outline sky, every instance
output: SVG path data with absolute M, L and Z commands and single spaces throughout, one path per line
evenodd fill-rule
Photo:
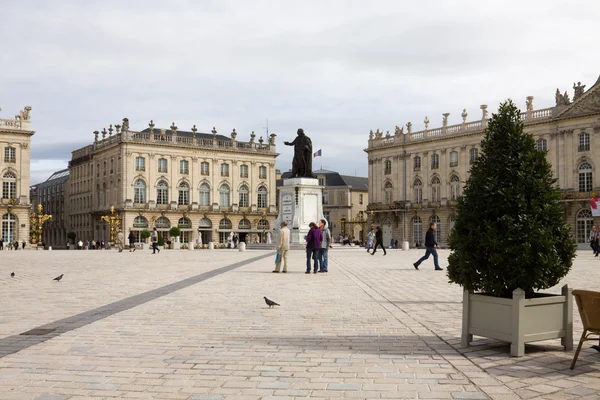
M 428 116 L 431 129 L 442 125 L 442 113 L 450 113 L 449 124 L 460 123 L 463 108 L 469 113 L 468 121 L 481 118 L 480 104 L 487 104 L 492 112 L 503 99 L 511 98 L 524 109 L 526 96 L 534 95 L 534 108 L 553 107 L 556 87 L 571 94 L 574 81 L 591 86 L 600 76 L 600 53 L 598 49 L 600 2 L 596 0 L 461 1 L 307 0 L 301 2 L 286 0 L 236 0 L 158 1 L 152 0 L 54 1 L 0 0 L 0 109 L 0 118 L 11 118 L 26 105 L 32 106 L 32 145 L 31 184 L 43 181 L 54 171 L 66 167 L 72 150 L 92 143 L 94 132 L 129 117 L 131 130 L 144 130 L 152 118 L 158 128 L 168 128 L 173 121 L 183 131 L 195 124 L 202 133 L 214 128 L 227 136 L 235 127 L 239 140 L 248 140 L 252 130 L 259 136 L 268 132 L 277 134 L 278 166 L 283 172 L 291 168 L 293 150 L 282 143 L 293 140 L 299 127 L 312 139 L 314 151 L 322 149 L 323 158 L 314 160 L 314 165 L 349 175 L 367 176 L 367 145 L 369 129 L 394 132 L 394 126 L 412 122 L 414 131 L 424 128 L 423 119 Z

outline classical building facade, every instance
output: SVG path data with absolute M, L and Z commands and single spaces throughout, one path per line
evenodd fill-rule
M 94 131 L 94 143 L 72 152 L 66 202 L 67 216 L 70 228 L 82 240 L 110 240 L 110 227 L 100 219 L 114 206 L 122 221 L 122 228 L 126 236 L 131 229 L 138 238 L 141 231 L 155 227 L 166 240 L 170 227 L 177 226 L 182 230 L 182 242 L 195 242 L 201 233 L 202 242 L 226 243 L 232 232 L 237 232 L 243 241 L 254 242 L 260 240 L 261 233 L 273 229 L 273 222 L 276 217 L 275 162 L 276 156 L 275 134 L 271 134 L 266 141 L 252 133 L 249 141 L 238 141 L 235 128 L 229 137 L 218 135 L 214 127 L 211 133 L 198 133 L 195 126 L 189 131 L 180 131 L 173 122 L 169 130 L 155 129 L 152 120 L 146 130 L 134 131 L 129 129 L 129 121 L 125 118 L 122 123 L 101 132 Z
M 0 118 L 0 145 L 4 155 L 0 160 L 0 168 L 2 180 L 2 192 L 0 204 L 1 226 L 1 234 L 4 241 L 12 241 L 16 240 L 29 242 L 30 221 L 29 217 L 30 209 L 29 191 L 30 181 L 30 147 L 31 137 L 35 132 L 31 130 L 30 107 L 28 106 L 13 118 Z
M 346 236 L 362 241 L 364 228 L 365 230 L 367 226 L 367 219 L 366 210 L 368 203 L 368 178 L 352 176 L 342 175 L 337 172 L 325 170 L 317 170 L 312 172 L 319 179 L 319 183 L 323 188 L 323 213 L 329 224 L 333 236 L 336 241 L 339 235 Z M 281 174 L 281 179 L 277 181 L 277 186 L 283 185 L 283 180 L 292 176 L 290 171 Z
M 449 113 L 442 114 L 442 127 L 429 128 L 429 119 L 424 117 L 425 130 L 413 131 L 411 123 L 406 124 L 406 130 L 397 126 L 393 134 L 371 130 L 367 148 L 369 167 L 369 216 L 375 223 L 383 225 L 385 243 L 392 237 L 409 241 L 411 246 L 422 242 L 430 221 L 438 223 L 437 240 L 445 246 L 454 221 L 454 207 L 469 176 L 470 165 L 477 157 L 489 116 L 486 105 L 481 105 L 481 117 L 473 121 L 468 121 L 467 111 L 463 109 L 461 124 L 448 125 Z M 526 98 L 525 110 L 522 114 L 526 132 L 534 136 L 539 150 L 546 151 L 561 190 L 567 219 L 580 246 L 587 247 L 587 240 L 593 221 L 589 202 L 600 190 L 600 179 L 596 170 L 596 161 L 600 159 L 600 79 L 586 91 L 585 85 L 575 84 L 572 102 L 568 93 L 557 90 L 555 95 L 556 103 L 553 107 L 535 110 L 532 95 Z
M 45 244 L 54 248 L 62 248 L 66 247 L 67 237 L 67 225 L 65 219 L 65 186 L 69 177 L 69 169 L 65 169 L 54 172 L 46 181 L 30 186 L 30 197 L 33 210 L 36 211 L 38 204 L 42 205 L 44 214 L 52 215 L 52 219 L 44 223 L 42 230 L 42 239 Z

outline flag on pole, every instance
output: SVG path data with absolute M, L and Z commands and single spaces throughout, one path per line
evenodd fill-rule
M 313 154 L 313 158 L 319 157 L 322 156 L 322 149 L 319 149 L 318 151 Z

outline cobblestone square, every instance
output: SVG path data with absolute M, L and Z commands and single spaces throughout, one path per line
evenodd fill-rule
M 149 252 L 83 251 L 4 251 L 0 277 L 2 316 L 0 320 L 0 399 L 244 399 L 339 398 L 373 399 L 396 398 L 451 399 L 545 399 L 600 398 L 600 354 L 585 344 L 574 372 L 568 369 L 574 352 L 563 351 L 558 340 L 527 345 L 525 358 L 510 358 L 508 344 L 476 337 L 471 347 L 461 348 L 460 341 L 462 292 L 459 286 L 449 284 L 445 272 L 434 271 L 431 260 L 422 264 L 419 272 L 412 265 L 422 252 L 392 250 L 372 256 L 357 248 L 331 249 L 329 273 L 305 275 L 304 251 L 291 251 L 288 274 L 272 274 L 274 253 L 269 251 L 165 251 L 153 256 Z M 579 252 L 572 272 L 560 283 L 575 288 L 597 290 L 600 276 L 600 261 L 589 252 Z M 575 346 L 582 331 L 579 315 L 574 305 Z M 262 296 L 278 301 L 282 306 L 269 309 Z M 441 250 L 440 265 L 446 268 L 448 251 Z M 63 272 L 65 277 L 59 283 L 51 280 Z

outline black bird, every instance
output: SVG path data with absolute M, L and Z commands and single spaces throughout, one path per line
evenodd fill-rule
M 62 274 L 57 277 L 52 280 L 60 281 L 62 279 L 64 274 Z
M 270 307 L 268 308 L 272 308 L 274 306 L 280 306 L 279 304 L 271 300 L 266 297 L 264 297 L 266 304 Z
M 599 353 L 600 351 L 600 345 L 594 345 L 592 346 L 591 347 L 591 348 L 597 350 Z
M 13 277 L 15 276 L 15 274 L 13 271 L 10 276 Z

